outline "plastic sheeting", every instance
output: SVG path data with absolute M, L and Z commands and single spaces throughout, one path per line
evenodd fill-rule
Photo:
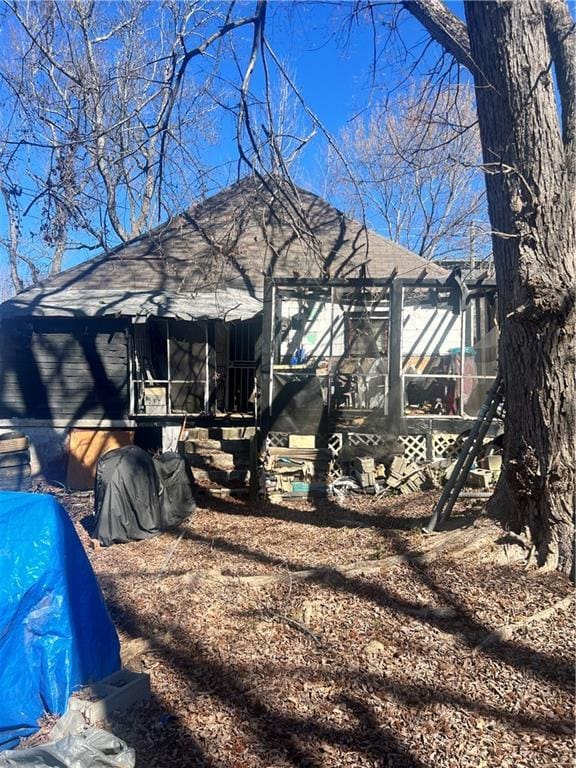
M 44 712 L 59 714 L 65 712 L 70 694 L 81 686 L 108 676 L 120 668 L 119 641 L 105 605 L 93 571 L 68 515 L 56 499 L 48 495 L 0 491 L 0 750 L 15 746 L 19 739 L 37 730 L 37 721 Z
M 20 750 L 4 752 L 0 757 L 0 768 L 17 768 L 22 765 L 28 768 L 135 768 L 135 752 L 123 741 L 107 731 L 92 727 L 87 727 L 80 712 L 69 712 L 57 722 L 50 735 L 50 742 L 41 745 Z
M 176 453 L 168 452 L 155 459 L 138 446 L 127 446 L 109 452 L 100 458 L 97 469 L 95 500 L 95 510 L 96 520 L 94 534 L 104 546 L 148 538 L 175 526 L 194 512 L 196 506 L 193 496 L 192 482 L 185 460 Z

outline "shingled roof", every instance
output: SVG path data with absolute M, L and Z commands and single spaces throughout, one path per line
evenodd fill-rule
M 135 315 L 142 313 L 143 304 L 151 308 L 145 313 L 189 318 L 191 309 L 184 310 L 186 303 L 199 296 L 234 297 L 261 298 L 265 276 L 290 277 L 356 277 L 363 264 L 368 277 L 384 278 L 396 271 L 398 276 L 416 277 L 426 268 L 429 277 L 446 278 L 447 271 L 381 236 L 348 217 L 315 194 L 270 177 L 263 182 L 246 178 L 200 203 L 150 232 L 50 278 L 38 286 L 22 292 L 1 307 L 2 316 L 20 314 L 35 315 L 80 314 L 84 316 L 111 314 Z

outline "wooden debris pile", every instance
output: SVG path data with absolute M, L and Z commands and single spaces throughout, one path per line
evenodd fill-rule
M 423 466 L 409 461 L 403 457 L 396 456 L 391 462 L 385 482 L 388 487 L 397 490 L 402 494 L 413 493 L 421 490 L 424 480 Z
M 400 456 L 348 456 L 337 461 L 328 449 L 316 447 L 315 435 L 294 435 L 288 435 L 288 447 L 268 446 L 261 459 L 260 486 L 261 495 L 266 496 L 272 501 L 277 501 L 281 498 L 328 494 L 345 495 L 349 492 L 373 495 L 388 491 L 395 491 L 401 494 L 419 492 L 426 480 L 425 467 Z
M 279 496 L 297 497 L 302 496 L 307 496 L 311 493 L 325 494 L 328 486 L 328 477 L 330 473 L 332 462 L 332 457 L 329 451 L 315 448 L 315 435 L 289 435 L 289 447 L 279 447 L 269 446 L 263 458 L 263 471 L 261 475 L 261 492 L 267 495 L 274 501 Z
M 359 484 L 364 489 L 374 488 L 376 484 L 376 478 L 382 476 L 381 469 L 383 465 L 378 465 L 378 473 L 374 458 L 370 457 L 355 457 L 352 461 L 351 475 Z
M 403 457 L 395 456 L 387 468 L 383 463 L 377 463 L 373 457 L 355 457 L 351 463 L 351 475 L 358 483 L 365 492 L 380 492 L 388 488 L 403 494 L 417 492 L 421 490 L 425 478 L 424 469 L 421 465 L 411 462 Z

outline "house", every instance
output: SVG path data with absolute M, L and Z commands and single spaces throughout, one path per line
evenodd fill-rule
M 51 479 L 60 479 L 68 454 L 81 466 L 91 466 L 104 448 L 133 441 L 146 447 L 173 447 L 182 429 L 207 425 L 255 427 L 283 435 L 291 429 L 290 412 L 304 413 L 297 403 L 310 402 L 315 415 L 307 428 L 366 432 L 368 421 L 374 430 L 405 429 L 402 398 L 411 376 L 418 383 L 451 348 L 471 346 L 486 334 L 474 334 L 459 302 L 466 288 L 446 284 L 450 273 L 355 222 L 313 194 L 271 177 L 262 181 L 246 178 L 146 234 L 50 278 L 0 305 L 0 430 L 19 428 L 29 435 L 35 451 L 35 471 Z M 467 417 L 462 398 L 449 415 L 451 422 Z M 476 286 L 482 297 L 493 296 L 493 287 Z

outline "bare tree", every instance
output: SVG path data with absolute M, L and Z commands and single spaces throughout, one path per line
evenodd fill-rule
M 230 18 L 235 3 L 218 5 L 205 2 L 168 2 L 158 5 L 131 0 L 123 3 L 69 2 L 20 2 L 5 0 L 13 52 L 1 68 L 7 124 L 2 134 L 4 189 L 11 190 L 10 178 L 19 178 L 22 191 L 17 202 L 13 194 L 3 195 L 5 207 L 17 229 L 22 232 L 22 219 L 31 213 L 40 219 L 47 271 L 60 271 L 65 250 L 75 245 L 85 248 L 103 247 L 131 239 L 187 205 L 203 191 L 207 171 L 198 146 L 210 141 L 213 128 L 212 114 L 225 95 L 226 83 L 218 74 L 223 55 L 218 46 L 229 32 L 253 22 L 253 16 Z M 41 266 L 24 254 L 28 249 L 20 237 L 19 248 L 7 248 L 15 287 L 38 277 Z M 214 49 L 214 55 L 196 77 L 182 77 L 190 62 Z M 14 246 L 14 236 L 4 238 Z
M 343 146 L 356 175 L 355 184 L 344 173 L 338 180 L 348 192 L 349 204 L 357 210 L 360 202 L 369 211 L 377 228 L 390 238 L 427 259 L 460 256 L 468 253 L 470 228 L 474 225 L 477 235 L 479 251 L 486 251 L 489 227 L 485 217 L 484 197 L 479 170 L 481 152 L 470 88 L 455 86 L 434 92 L 413 87 L 375 104 L 366 118 L 362 113 L 343 133 Z
M 212 114 L 215 109 L 228 128 L 233 120 L 239 158 L 238 177 L 248 168 L 265 186 L 269 173 L 287 177 L 291 191 L 284 201 L 298 233 L 308 238 L 315 253 L 314 239 L 299 208 L 297 191 L 290 181 L 289 165 L 322 125 L 307 108 L 265 36 L 267 2 L 258 0 L 251 4 L 169 1 L 159 5 L 130 0 L 116 4 L 79 0 L 45 2 L 6 0 L 14 51 L 1 72 L 5 86 L 7 113 L 18 117 L 5 131 L 8 154 L 6 173 L 26 180 L 18 209 L 17 231 L 24 232 L 21 219 L 32 213 L 40 218 L 48 272 L 60 270 L 64 251 L 74 244 L 84 248 L 105 247 L 136 237 L 166 217 L 187 207 L 204 189 L 204 181 L 210 170 L 200 158 L 210 139 Z M 38 260 L 27 255 L 29 245 L 19 236 L 19 249 L 8 248 L 16 286 L 39 277 Z M 303 130 L 296 130 L 293 105 L 297 103 L 308 126 Z M 259 66 L 263 93 L 252 92 L 253 73 Z M 274 193 L 284 195 L 285 184 Z
M 576 27 L 565 0 L 525 0 L 519 3 L 500 0 L 465 2 L 466 23 L 459 19 L 439 0 L 412 0 L 402 3 L 457 62 L 469 69 L 474 79 L 499 297 L 501 326 L 500 362 L 505 384 L 506 406 L 505 469 L 491 507 L 508 518 L 517 530 L 526 530 L 532 538 L 541 564 L 574 575 L 574 506 L 576 483 L 576 357 L 575 353 L 576 235 Z
M 515 527 L 530 534 L 541 564 L 574 575 L 574 497 L 576 485 L 576 356 L 574 351 L 576 280 L 576 193 L 576 30 L 565 0 L 526 0 L 521 3 L 498 0 L 465 2 L 466 24 L 448 10 L 440 0 L 407 0 L 402 4 L 421 21 L 450 56 L 474 75 L 477 113 L 498 286 L 501 330 L 500 357 L 506 396 L 506 431 L 504 469 L 492 507 Z M 245 94 L 259 53 L 263 51 L 279 68 L 319 130 L 324 128 L 299 94 L 265 36 L 265 3 L 261 0 L 257 7 L 252 51 L 241 89 Z M 248 107 L 241 99 L 241 113 L 254 151 Z

